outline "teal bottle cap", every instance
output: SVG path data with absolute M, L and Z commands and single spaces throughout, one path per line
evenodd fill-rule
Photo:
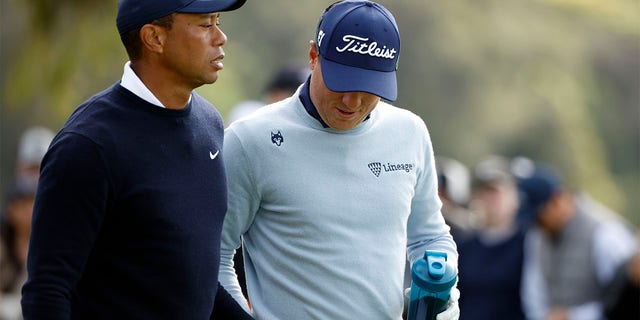
M 455 283 L 457 276 L 455 268 L 447 263 L 447 254 L 444 252 L 427 250 L 424 255 L 424 258 L 414 262 L 411 272 L 412 278 L 415 284 L 426 291 L 435 293 L 442 292 L 448 292 Z

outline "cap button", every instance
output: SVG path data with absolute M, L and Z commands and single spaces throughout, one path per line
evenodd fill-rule
M 369 2 L 366 2 L 365 5 L 369 7 L 373 7 L 373 3 Z

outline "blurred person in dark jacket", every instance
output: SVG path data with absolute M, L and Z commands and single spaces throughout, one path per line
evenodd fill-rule
M 621 266 L 615 277 L 610 294 L 605 301 L 605 313 L 608 319 L 623 320 L 635 320 L 640 319 L 640 251 L 636 251 L 636 253 L 625 263 Z
M 516 220 L 519 204 L 519 200 L 516 182 L 511 173 L 509 159 L 499 156 L 490 156 L 477 164 L 474 168 L 474 175 L 471 200 L 469 208 L 478 218 L 476 230 L 466 241 L 459 244 L 460 259 L 459 264 L 459 287 L 464 296 L 460 301 L 461 320 L 524 319 L 520 298 L 525 230 Z
M 527 319 L 540 320 L 564 319 L 571 320 L 594 320 L 605 319 L 605 302 L 618 272 L 638 249 L 631 227 L 618 215 L 585 194 L 575 193 L 567 189 L 556 169 L 546 164 L 536 163 L 534 172 L 521 184 L 527 195 L 527 205 L 535 214 L 535 223 L 527 234 L 523 275 L 522 300 Z

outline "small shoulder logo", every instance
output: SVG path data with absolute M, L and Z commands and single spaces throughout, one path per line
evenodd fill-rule
M 373 163 L 369 163 L 368 166 L 369 168 L 376 177 L 380 177 L 378 176 L 380 175 L 382 166 L 380 162 L 371 162 Z
M 215 159 L 218 155 L 219 154 L 219 150 L 218 149 L 214 155 L 210 150 L 209 155 L 211 160 Z
M 272 132 L 271 133 L 271 142 L 277 146 L 281 146 L 281 145 L 284 141 L 283 135 L 281 133 L 279 129 L 276 133 Z

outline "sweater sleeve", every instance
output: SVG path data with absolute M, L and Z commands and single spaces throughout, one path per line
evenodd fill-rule
M 98 147 L 90 140 L 82 136 L 69 133 L 61 133 L 53 142 L 43 160 L 40 179 L 35 201 L 27 264 L 28 280 L 23 288 L 22 306 L 25 319 L 58 319 L 69 318 L 71 314 L 71 300 L 104 218 L 107 204 L 109 185 L 104 161 Z
M 248 303 L 242 292 L 234 267 L 233 257 L 236 251 L 240 246 L 242 234 L 247 230 L 252 223 L 259 204 L 257 193 L 255 189 L 255 184 L 251 175 L 251 166 L 243 149 L 240 140 L 230 128 L 225 132 L 224 149 L 223 155 L 228 182 L 228 207 L 223 226 L 221 244 L 221 259 L 219 273 L 219 281 L 228 291 L 245 309 L 249 310 Z
M 447 253 L 447 260 L 456 270 L 458 265 L 458 253 L 456 245 L 450 232 L 450 228 L 446 223 L 440 210 L 442 205 L 437 192 L 437 176 L 436 172 L 434 154 L 429 134 L 425 124 L 421 122 L 418 130 L 422 132 L 423 140 L 423 149 L 424 159 L 423 169 L 419 174 L 416 183 L 416 189 L 414 197 L 411 204 L 411 211 L 407 225 L 408 240 L 407 247 L 407 257 L 412 266 L 415 260 L 423 257 L 425 250 L 433 250 L 442 251 Z
M 217 292 L 214 306 L 215 306 L 211 316 L 211 320 L 218 319 L 222 320 L 225 319 L 250 320 L 254 319 L 251 315 L 247 313 L 229 293 L 225 289 L 219 282 Z

